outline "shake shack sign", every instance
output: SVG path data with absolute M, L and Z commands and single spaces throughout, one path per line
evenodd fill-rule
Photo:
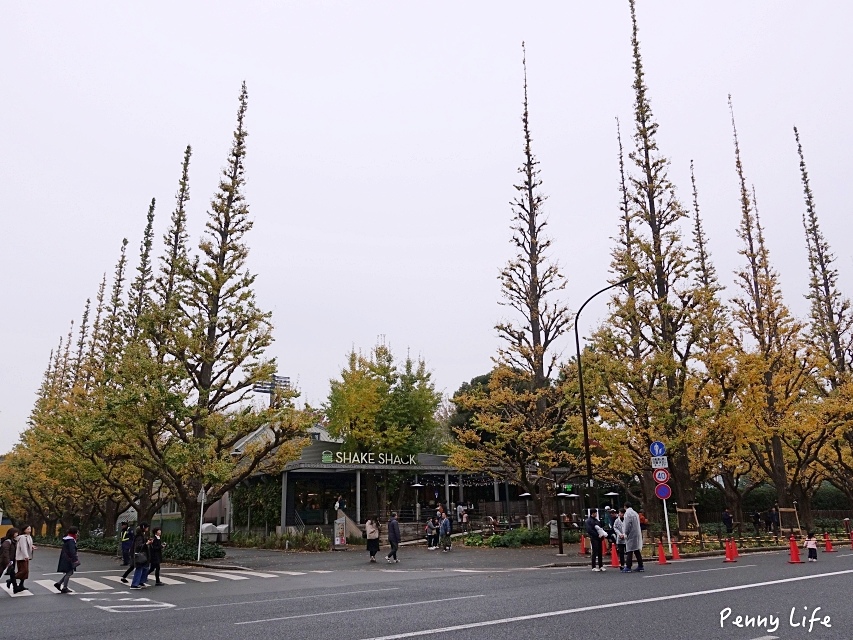
M 351 464 L 359 464 L 370 465 L 374 464 L 383 465 L 417 465 L 416 455 L 412 454 L 400 455 L 382 452 L 378 453 L 370 452 L 356 453 L 358 452 L 345 452 L 341 451 L 335 452 L 327 450 L 322 452 L 321 463 Z

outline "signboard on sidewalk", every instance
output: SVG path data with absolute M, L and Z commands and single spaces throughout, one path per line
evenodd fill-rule
M 334 546 L 345 546 L 347 542 L 346 539 L 346 518 L 339 518 L 334 521 Z

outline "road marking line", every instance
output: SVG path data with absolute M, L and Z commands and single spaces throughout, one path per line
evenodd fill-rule
M 697 570 L 685 571 L 668 573 L 646 576 L 643 578 L 656 578 L 695 573 L 702 572 L 706 572 L 723 570 L 738 569 L 750 567 L 755 567 L 758 565 L 739 565 L 735 567 L 720 567 L 711 569 Z
M 192 580 L 198 582 L 216 582 L 216 580 L 211 578 L 199 575 L 188 573 L 184 574 L 179 574 L 180 579 L 185 579 Z
M 255 571 L 243 570 L 234 570 L 229 573 L 245 575 L 253 577 L 268 578 L 275 578 L 280 577 L 273 573 L 268 573 Z
M 238 602 L 233 602 L 185 607 L 181 607 L 175 610 L 184 610 L 210 608 L 261 603 L 280 602 L 285 601 L 334 597 L 388 591 L 399 590 L 399 586 L 393 588 L 384 588 L 331 593 L 314 595 L 258 600 Z
M 179 585 L 186 584 L 185 582 L 178 580 L 162 575 L 161 574 L 160 581 L 167 585 Z M 185 577 L 184 575 L 180 577 Z
M 239 580 L 248 580 L 248 577 L 239 575 L 235 575 L 231 573 L 219 572 L 211 572 L 205 571 L 199 572 L 197 571 L 192 575 L 213 576 L 230 580 L 234 581 Z M 187 575 L 181 575 L 185 578 L 191 577 L 188 573 Z
M 55 594 L 60 592 L 55 588 L 55 581 L 47 580 L 34 580 L 34 582 L 45 588 L 51 592 Z
M 11 597 L 24 597 L 33 595 L 29 590 L 18 592 L 20 593 L 14 593 L 11 588 L 6 587 L 5 582 L 2 586 L 2 589 Z
M 278 570 L 273 572 L 277 573 L 275 574 L 280 574 L 293 576 L 297 576 L 306 575 L 306 572 L 290 571 L 282 571 Z
M 328 570 L 313 570 L 310 572 L 315 573 L 331 573 L 334 571 Z
M 779 584 L 851 574 L 853 570 L 840 571 L 789 578 L 692 592 L 610 603 L 546 612 L 451 626 L 383 636 L 375 636 L 362 640 L 398 640 L 415 637 L 427 637 L 439 633 L 444 633 L 525 621 L 555 617 L 578 613 L 657 602 L 661 602 L 705 595 L 750 589 Z
M 777 640 L 780 638 L 777 636 L 771 636 L 767 635 L 769 636 L 761 636 L 763 637 L 752 639 L 755 640 Z
M 114 587 L 86 578 L 71 577 L 71 581 L 93 591 L 113 590 Z M 38 582 L 42 585 L 42 580 Z
M 106 576 L 103 576 L 100 578 L 117 582 L 121 582 L 122 581 L 122 577 L 117 575 L 110 575 Z M 128 583 L 127 584 L 129 588 L 130 581 L 128 579 Z
M 370 611 L 393 608 L 407 607 L 477 598 L 485 597 L 484 593 L 479 595 L 463 596 L 450 598 L 394 604 L 390 605 L 365 607 L 346 610 L 339 610 L 272 618 L 239 622 L 233 623 L 236 625 L 243 625 L 267 622 L 313 617 L 344 614 L 353 612 Z M 428 636 L 429 633 L 418 632 L 418 635 Z

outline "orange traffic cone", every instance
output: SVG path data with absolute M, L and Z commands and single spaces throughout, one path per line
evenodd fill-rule
M 579 555 L 586 555 L 587 553 L 585 538 L 585 534 L 581 534 L 580 541 L 580 548 Z
M 791 534 L 790 541 L 790 556 L 789 563 L 802 563 L 802 560 L 800 559 L 798 546 L 795 537 Z
M 658 565 L 664 565 L 669 563 L 666 559 L 664 548 L 662 543 L 659 539 L 658 546 Z
M 824 552 L 835 552 L 836 550 L 834 549 L 831 541 L 828 532 L 824 532 L 824 541 L 825 545 Z
M 678 544 L 678 542 L 674 542 L 672 543 L 673 547 L 672 560 L 674 561 L 681 560 Z
M 725 556 L 724 563 L 737 562 L 733 555 L 732 544 L 731 539 L 727 538 L 725 544 Z
M 850 535 L 851 550 L 852 548 L 853 550 L 853 531 L 851 531 L 849 535 Z
M 732 553 L 732 557 L 736 560 L 739 556 L 737 545 L 737 542 L 735 538 L 731 538 Z
M 620 566 L 619 559 L 617 551 L 617 544 L 611 544 L 610 559 L 610 564 L 611 568 L 619 568 Z

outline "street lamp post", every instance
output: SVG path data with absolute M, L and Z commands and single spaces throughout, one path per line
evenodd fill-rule
M 589 302 L 599 295 L 611 289 L 628 283 L 636 279 L 637 276 L 629 276 L 596 292 L 583 303 L 576 314 L 574 323 L 576 347 L 578 372 L 579 390 L 583 430 L 585 460 L 586 462 L 587 482 L 588 488 L 593 486 L 592 464 L 590 452 L 587 415 L 585 401 L 581 356 L 579 340 L 578 320 L 581 312 Z M 585 508 L 589 508 L 588 503 Z
M 162 482 L 159 478 L 152 483 L 152 488 L 156 487 L 157 491 L 157 499 L 159 518 L 159 526 L 162 533 L 162 521 L 163 511 L 162 513 L 163 506 L 161 502 L 161 496 Z
M 564 556 L 562 516 L 560 505 L 560 497 L 566 495 L 559 492 L 558 487 L 557 473 L 553 471 L 553 483 L 556 512 L 558 539 L 558 556 Z

